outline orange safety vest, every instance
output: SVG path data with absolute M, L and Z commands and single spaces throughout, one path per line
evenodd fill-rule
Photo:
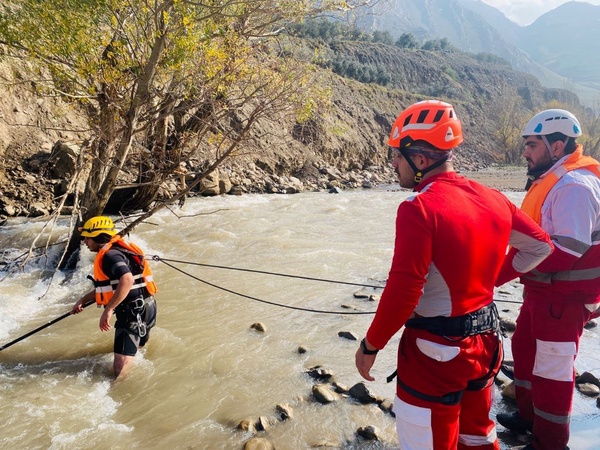
M 560 179 L 564 175 L 573 170 L 584 168 L 590 171 L 600 178 L 600 173 L 599 162 L 591 157 L 583 155 L 583 148 L 581 144 L 578 144 L 575 151 L 558 167 L 537 180 L 535 180 L 526 194 L 522 204 L 521 209 L 537 223 L 541 225 L 541 214 L 542 206 L 549 192 Z
M 99 250 L 94 262 L 94 272 L 95 300 L 98 305 L 107 305 L 114 294 L 114 292 L 120 280 L 112 280 L 102 271 L 102 262 L 105 255 L 112 247 L 115 243 L 126 255 L 132 256 L 132 258 L 140 267 L 141 273 L 137 274 L 133 273 L 134 281 L 132 289 L 141 288 L 145 288 L 148 295 L 154 295 L 157 291 L 149 265 L 143 254 L 141 248 L 132 243 L 125 242 L 119 235 L 115 235 L 112 239 Z

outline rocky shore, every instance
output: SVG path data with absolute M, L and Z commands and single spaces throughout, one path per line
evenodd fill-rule
M 338 192 L 348 189 L 368 189 L 383 185 L 393 185 L 397 183 L 396 175 L 390 165 L 361 168 L 356 167 L 344 172 L 322 161 L 313 161 L 306 164 L 293 175 L 277 175 L 263 169 L 251 161 L 234 160 L 229 164 L 221 167 L 208 176 L 190 195 L 194 196 L 241 195 L 249 193 L 292 194 L 309 191 L 321 191 Z M 78 149 L 75 145 L 58 142 L 53 146 L 31 156 L 15 154 L 11 159 L 4 159 L 4 176 L 0 178 L 0 221 L 4 221 L 9 217 L 42 217 L 55 212 L 70 180 L 73 176 Z M 518 167 L 490 167 L 485 169 L 460 171 L 463 175 L 503 191 L 521 191 L 525 183 L 525 169 Z M 163 184 L 159 201 L 171 198 L 186 183 L 190 183 L 198 169 L 191 163 L 181 167 L 178 176 Z M 69 215 L 73 205 L 67 200 L 60 213 Z M 84 185 L 77 188 L 82 192 Z

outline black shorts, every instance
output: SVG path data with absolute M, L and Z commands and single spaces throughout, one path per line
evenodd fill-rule
M 140 337 L 137 333 L 132 331 L 127 328 L 122 328 L 115 328 L 114 353 L 129 356 L 135 356 L 139 348 L 143 347 L 148 341 L 150 332 L 149 328 L 144 337 Z
M 153 297 L 146 299 L 143 312 L 141 313 L 143 322 L 146 326 L 146 330 L 144 336 L 140 337 L 140 334 L 136 328 L 132 329 L 128 324 L 131 324 L 134 319 L 135 313 L 128 308 L 121 311 L 117 310 L 117 323 L 115 324 L 114 353 L 129 356 L 135 356 L 137 350 L 145 345 L 148 341 L 151 328 L 156 324 L 156 303 Z

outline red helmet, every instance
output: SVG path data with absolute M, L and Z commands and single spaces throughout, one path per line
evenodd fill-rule
M 452 105 L 438 100 L 426 100 L 411 105 L 400 114 L 393 125 L 388 145 L 397 148 L 407 148 L 415 141 L 422 140 L 441 150 L 450 150 L 459 145 L 463 142 L 462 127 Z

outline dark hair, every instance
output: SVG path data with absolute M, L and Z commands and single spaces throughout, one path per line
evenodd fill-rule
M 564 150 L 565 154 L 570 154 L 574 152 L 576 147 L 576 143 L 575 138 L 568 137 L 564 133 L 556 132 L 551 134 L 545 135 L 550 145 L 558 141 L 565 142 L 567 139 Z
M 102 233 L 94 237 L 91 237 L 91 239 L 95 242 L 99 244 L 105 244 L 109 242 L 112 238 L 112 236 L 108 234 L 104 233 Z
M 451 151 L 442 150 L 434 146 L 428 142 L 424 140 L 415 140 L 410 147 L 405 148 L 409 153 L 416 154 L 421 154 L 431 159 L 435 160 L 439 160 L 450 155 L 451 155 Z

